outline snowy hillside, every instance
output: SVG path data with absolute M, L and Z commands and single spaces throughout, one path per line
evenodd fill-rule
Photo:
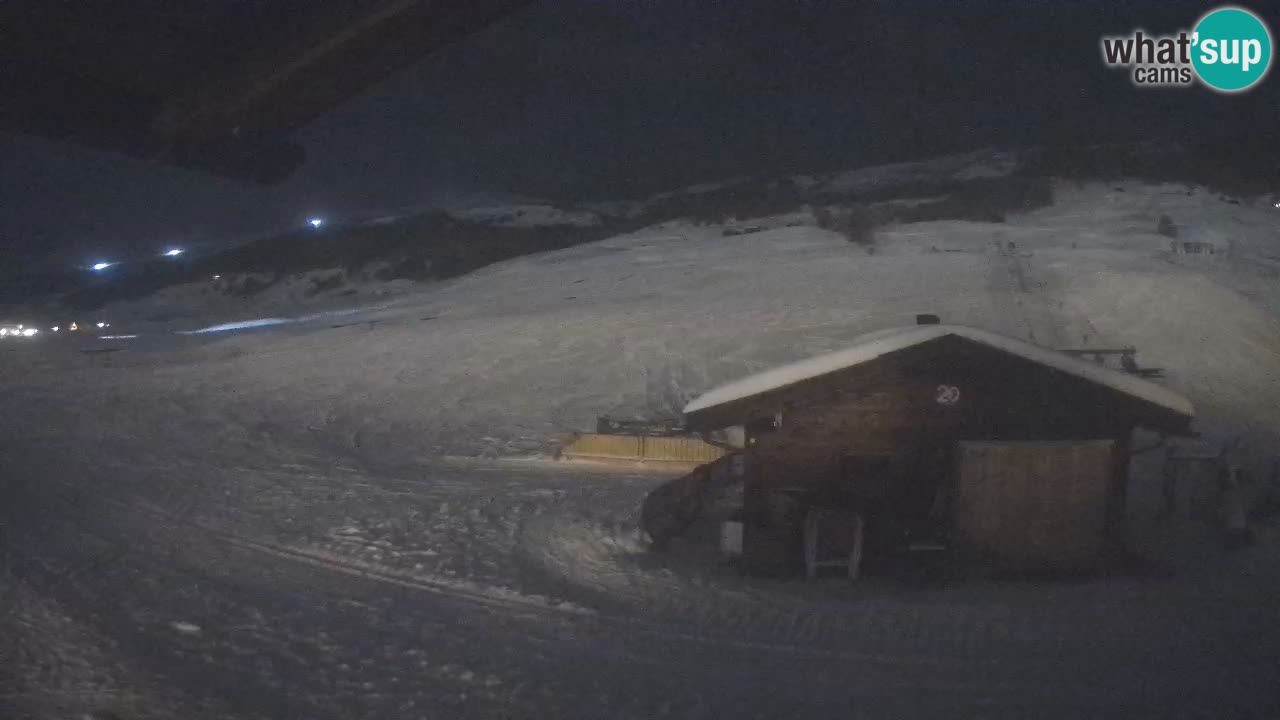
M 1268 204 L 1234 205 L 1205 190 L 1133 183 L 1080 185 L 1058 185 L 1055 205 L 1001 223 L 933 222 L 881 227 L 873 247 L 861 247 L 797 214 L 724 225 L 667 223 L 585 245 L 509 260 L 446 283 L 430 286 L 346 284 L 334 287 L 359 291 L 351 300 L 396 298 L 394 306 L 376 313 L 376 328 L 353 338 L 346 329 L 230 341 L 244 356 L 202 371 L 197 382 L 173 377 L 178 386 L 251 388 L 287 376 L 307 389 L 288 396 L 286 414 L 315 415 L 389 454 L 546 451 L 563 432 L 591 428 L 595 415 L 671 413 L 707 387 L 780 363 L 836 349 L 863 332 L 910 322 L 918 311 L 1059 347 L 1137 345 L 1141 363 L 1168 368 L 1168 382 L 1222 421 L 1258 428 L 1279 426 L 1280 299 L 1266 255 L 1274 251 L 1273 228 L 1280 212 Z M 315 279 L 267 292 L 242 308 L 243 316 L 296 315 Z M 161 317 L 202 301 L 207 294 L 179 291 L 106 310 L 114 317 Z M 1155 232 L 1162 214 L 1173 218 L 1179 238 L 1215 244 L 1217 255 L 1172 253 L 1169 238 Z M 326 395 L 321 388 L 350 388 L 357 367 L 361 392 Z M 454 413 L 425 412 L 422 396 Z M 323 352 L 326 363 L 297 362 Z
M 259 317 L 304 315 L 329 309 L 347 308 L 381 302 L 413 291 L 416 284 L 408 279 L 378 280 L 379 267 L 373 266 L 360 272 L 348 273 L 343 267 L 294 274 L 277 281 L 263 273 L 238 273 L 213 277 L 205 281 L 169 286 L 144 299 L 114 303 L 86 316 L 109 318 L 117 332 L 162 332 L 198 328 L 213 322 L 250 319 Z
M 1280 591 L 1280 537 L 1263 525 L 1256 549 L 1225 556 L 1197 524 L 1170 524 L 1134 505 L 1133 541 L 1160 572 L 1077 584 L 972 584 L 911 593 L 891 584 L 807 584 L 743 579 L 728 568 L 651 554 L 634 532 L 640 499 L 663 478 L 544 462 L 564 434 L 594 427 L 596 415 L 669 415 L 712 386 L 787 362 L 840 349 L 865 332 L 909 324 L 918 312 L 1055 347 L 1137 347 L 1139 364 L 1165 369 L 1163 383 L 1191 397 L 1208 445 L 1229 434 L 1246 437 L 1249 469 L 1262 478 L 1280 429 L 1280 278 L 1273 203 L 1241 201 L 1194 187 L 1126 182 L 1055 182 L 1053 204 L 997 222 L 942 220 L 887 225 L 856 241 L 819 226 L 811 209 L 715 222 L 666 221 L 590 242 L 509 259 L 448 279 L 421 284 L 385 283 L 330 271 L 287 279 L 242 299 L 207 285 L 184 286 L 101 310 L 140 325 L 137 339 L 5 345 L 0 372 L 9 411 L 0 415 L 2 507 L 39 509 L 0 518 L 44 554 L 34 573 L 46 581 L 13 596 L 15 631 L 0 633 L 0 651 L 20 656 L 28 685 L 168 699 L 178 670 L 185 689 L 254 687 L 268 699 L 287 694 L 302 716 L 317 716 L 340 699 L 391 718 L 450 699 L 450 717 L 826 717 L 852 695 L 884 717 L 1129 717 L 1136 706 L 1154 716 L 1216 717 L 1223 706 L 1262 718 L 1275 700 L 1277 627 L 1267 598 Z M 171 335 L 218 315 L 288 320 L 253 334 Z M 1139 467 L 1134 496 L 1158 490 L 1158 475 Z M 946 173 L 976 172 L 974 163 L 948 163 Z

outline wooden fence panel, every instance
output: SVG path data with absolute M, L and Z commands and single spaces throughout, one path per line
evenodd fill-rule
M 726 454 L 726 450 L 695 437 L 659 437 L 627 435 L 607 435 L 591 433 L 584 433 L 575 436 L 563 445 L 560 455 L 569 459 L 585 459 L 704 464 L 715 461 Z

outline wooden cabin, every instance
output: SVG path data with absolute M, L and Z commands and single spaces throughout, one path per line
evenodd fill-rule
M 1013 338 L 970 327 L 934 324 L 887 330 L 864 336 L 846 349 L 786 365 L 714 388 L 685 407 L 687 427 L 698 433 L 739 426 L 745 429 L 743 564 L 754 571 L 786 571 L 800 565 L 800 531 L 807 510 L 821 507 L 852 508 L 867 518 L 869 553 L 888 556 L 909 539 L 933 535 L 945 538 L 948 545 L 979 561 L 1018 571 L 1090 571 L 1121 544 L 1132 431 L 1140 426 L 1165 434 L 1187 434 L 1195 410 L 1187 399 L 1150 381 Z

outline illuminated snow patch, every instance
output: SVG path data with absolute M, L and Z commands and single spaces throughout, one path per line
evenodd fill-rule
M 200 626 L 184 621 L 175 621 L 170 623 L 170 627 L 181 634 L 191 635 L 200 634 L 202 630 L 201 630 Z
M 176 334 L 188 335 L 216 333 L 286 324 L 294 321 L 288 318 L 265 318 L 259 319 L 221 324 L 190 331 L 180 331 Z

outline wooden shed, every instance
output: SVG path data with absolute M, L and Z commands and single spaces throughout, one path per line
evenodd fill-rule
M 746 444 L 743 561 L 752 570 L 792 569 L 800 562 L 800 534 L 807 508 L 832 506 L 856 509 L 868 518 L 870 552 L 889 556 L 909 538 L 937 534 L 971 557 L 1009 570 L 1089 571 L 1121 542 L 1132 430 L 1140 425 L 1165 434 L 1187 434 L 1195 410 L 1187 399 L 1152 382 L 1028 342 L 965 326 L 920 325 L 863 335 L 849 348 L 776 368 L 712 389 L 684 408 L 689 429 L 701 432 L 742 425 Z

